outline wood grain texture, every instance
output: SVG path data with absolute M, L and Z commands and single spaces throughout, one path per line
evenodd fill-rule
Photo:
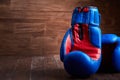
M 23 57 L 19 57 L 16 64 L 15 70 L 12 77 L 12 80 L 30 80 L 30 76 L 31 66 L 32 58 L 30 57 L 25 57 L 21 56 Z
M 78 6 L 84 6 L 88 5 L 97 6 L 99 9 L 102 16 L 101 27 L 103 33 L 114 33 L 118 35 L 120 35 L 120 31 L 119 24 L 120 19 L 119 16 L 120 12 L 118 9 L 120 2 L 119 4 L 118 0 L 112 1 L 114 0 L 106 1 L 86 0 L 39 0 L 1 0 L 0 3 L 0 55 L 48 55 L 59 54 L 59 51 L 62 39 L 65 33 L 71 26 L 71 18 L 73 9 Z
M 95 74 L 89 77 L 82 79 L 83 78 L 72 77 L 69 75 L 67 73 L 64 69 L 63 64 L 60 60 L 60 59 L 59 55 L 55 55 L 51 56 L 0 56 L 0 80 L 62 80 L 60 79 L 65 80 L 119 80 L 120 78 L 120 73 L 116 73 L 106 72 L 108 73 L 102 72 L 98 72 Z
M 7 80 L 11 79 L 15 70 L 15 66 L 17 62 L 18 57 L 14 58 L 16 57 L 11 57 L 7 56 L 9 57 L 5 56 L 7 57 L 1 57 L 0 55 L 0 79 L 3 80 Z

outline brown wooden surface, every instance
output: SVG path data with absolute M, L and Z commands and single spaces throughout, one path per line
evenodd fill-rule
M 86 79 L 74 78 L 69 76 L 65 71 L 62 64 L 59 59 L 59 56 L 53 54 L 59 54 L 60 46 L 63 36 L 68 28 L 70 27 L 71 21 L 72 12 L 74 8 L 81 5 L 82 6 L 89 5 L 96 6 L 99 8 L 102 18 L 101 24 L 101 28 L 103 33 L 114 33 L 120 36 L 120 23 L 119 25 L 120 19 L 120 9 L 119 11 L 120 4 L 119 0 L 97 0 L 99 1 L 93 0 L 0 0 L 0 80 L 120 80 L 120 74 L 118 73 L 97 73 Z
M 84 79 L 72 77 L 66 73 L 63 67 L 63 65 L 61 61 L 59 59 L 59 55 L 55 55 L 53 56 L 41 56 L 27 57 L 21 56 L 23 57 L 13 56 L 0 56 L 0 80 L 120 80 L 120 73 L 108 73 L 100 72 L 102 73 L 97 73 L 89 77 Z
M 101 28 L 103 33 L 115 33 L 120 36 L 120 30 L 119 25 L 120 17 L 119 19 L 120 13 L 119 8 L 120 4 L 118 0 L 111 0 L 107 1 L 99 0 L 98 1 L 94 0 L 0 0 L 0 55 L 47 55 L 59 54 L 60 46 L 62 39 L 65 33 L 70 26 L 71 22 L 71 18 L 73 9 L 76 7 L 81 5 L 82 6 L 88 5 L 97 6 L 99 9 L 102 16 Z

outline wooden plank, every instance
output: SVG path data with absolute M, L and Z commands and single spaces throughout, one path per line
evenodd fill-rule
M 13 33 L 36 33 L 41 32 L 42 34 L 49 35 L 55 35 L 65 30 L 66 31 L 69 27 L 70 29 L 70 26 L 66 20 L 66 24 L 63 20 L 63 22 L 54 22 L 50 21 L 49 23 L 14 23 L 12 27 L 15 28 L 11 30 L 13 30 Z M 1 29 L 5 29 L 4 26 L 2 27 L 1 28 Z M 9 27 L 5 27 L 8 28 L 9 30 Z M 6 26 L 8 25 L 4 25 Z
M 0 18 L 0 23 L 43 23 L 50 20 L 46 19 L 24 19 L 26 18 L 20 19 L 22 18 L 18 19 L 20 18 L 15 19 L 9 18 Z
M 10 4 L 10 0 L 1 0 L 0 3 L 0 5 L 6 5 Z
M 31 39 L 30 48 L 33 54 L 40 55 L 49 55 L 56 54 L 56 51 L 59 51 L 58 46 L 58 41 L 56 37 L 32 37 Z M 47 53 L 50 52 L 50 54 Z
M 12 80 L 12 77 L 15 70 L 15 65 L 16 67 L 18 57 L 10 56 L 0 56 L 0 79 L 3 80 Z
M 27 52 L 26 56 L 28 54 L 30 54 L 29 46 L 30 40 L 29 36 L 31 35 L 27 34 L 24 35 L 22 34 L 23 35 L 19 34 L 15 34 L 17 35 L 11 34 L 3 34 L 5 35 L 1 34 L 0 37 L 1 38 L 0 41 L 0 52 L 1 54 L 0 55 L 12 55 L 10 54 L 19 55 L 25 55 L 25 52 L 26 54 Z
M 49 80 L 47 79 L 52 80 L 57 80 L 55 79 L 60 80 L 62 80 L 60 79 L 64 80 L 64 76 L 67 74 L 63 75 L 61 74 L 65 74 L 59 70 L 61 69 L 58 69 L 57 64 L 56 66 L 56 62 L 55 62 L 53 57 L 34 57 L 32 61 L 32 67 L 31 76 L 31 80 Z
M 45 37 L 44 40 L 44 55 L 50 55 L 59 53 L 59 51 L 58 38 L 56 37 Z
M 59 0 L 55 1 L 57 0 L 33 0 L 35 1 L 31 0 L 27 1 L 29 0 L 19 0 L 21 1 L 17 0 L 12 0 L 11 3 L 11 10 L 33 10 L 48 11 L 68 11 L 72 8 L 75 7 L 73 6 L 79 2 L 78 0 L 77 1 L 71 0 L 72 1 L 66 0 L 62 0 L 64 1 Z
M 56 32 L 60 30 L 66 30 L 71 27 L 71 21 L 69 20 L 63 21 L 65 20 L 62 20 L 58 22 L 56 20 L 55 22 L 51 21 L 46 24 L 46 29 L 49 30 L 55 30 Z
M 65 69 L 64 68 L 62 61 L 60 59 L 60 54 L 58 55 L 54 55 L 53 57 L 56 63 L 57 67 L 57 68 L 61 69 Z
M 51 11 L 52 12 L 46 11 L 35 11 L 27 10 L 29 11 L 23 10 L 8 10 L 4 11 L 0 10 L 0 15 L 1 13 L 0 18 L 14 18 L 12 19 L 19 18 L 32 19 L 51 19 L 49 20 L 53 19 L 57 19 L 55 18 L 62 19 L 60 18 L 64 19 L 62 18 L 66 19 L 70 19 L 71 17 L 71 13 L 73 12 L 64 12 L 66 11 L 62 12 L 56 11 L 55 12 Z
M 43 37 L 39 37 L 33 36 L 31 37 L 30 46 L 29 47 L 31 52 L 33 53 L 31 54 L 38 55 L 43 55 L 44 53 L 44 41 Z
M 43 23 L 14 23 L 14 27 L 13 25 L 14 29 L 14 33 L 34 33 L 41 32 L 41 35 L 43 33 L 44 35 L 45 29 L 45 24 Z
M 23 56 L 0 56 L 0 79 L 3 80 L 49 80 L 47 79 L 52 80 L 62 80 L 60 79 L 65 80 L 83 80 L 83 78 L 73 77 L 69 76 L 64 69 L 63 64 L 60 60 L 60 56 L 59 55 L 56 55 L 52 56 L 36 56 L 32 57 L 28 56 L 27 57 Z M 120 73 L 109 73 L 99 72 L 87 78 L 84 78 L 84 80 L 119 80 L 120 78 Z
M 29 80 L 30 76 L 31 64 L 32 57 L 27 57 L 21 56 L 23 57 L 19 57 L 19 60 L 18 58 L 17 62 L 14 73 L 13 72 L 12 80 Z
M 13 32 L 13 24 L 8 22 L 4 23 L 6 22 L 1 23 L 0 21 L 0 34 L 12 34 Z
M 46 73 L 50 71 L 48 70 L 53 70 L 49 68 L 54 68 L 55 65 L 54 64 L 52 61 L 54 61 L 50 58 L 40 57 L 34 57 L 32 61 L 31 70 L 32 68 L 31 75 L 31 80 L 45 80 L 45 78 L 48 78 L 49 74 Z

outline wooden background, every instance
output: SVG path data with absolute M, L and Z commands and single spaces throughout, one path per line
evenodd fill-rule
M 71 18 L 72 12 L 74 8 L 81 5 L 82 6 L 88 5 L 97 6 L 99 9 L 102 16 L 101 27 L 103 33 L 114 33 L 120 36 L 120 21 L 120 12 L 119 7 L 120 9 L 120 4 L 119 0 L 0 0 L 0 55 L 27 55 L 25 56 L 33 55 L 48 55 L 59 54 L 59 52 L 61 41 L 65 32 L 70 26 L 71 22 Z

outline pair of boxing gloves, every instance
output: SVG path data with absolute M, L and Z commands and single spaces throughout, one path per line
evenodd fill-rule
M 88 76 L 91 75 L 95 73 L 99 70 L 100 64 L 101 66 L 102 55 L 106 54 L 106 50 L 104 48 L 103 50 L 102 45 L 112 44 L 110 45 L 116 44 L 114 48 L 111 53 L 112 53 L 112 60 L 111 62 L 114 69 L 114 70 L 119 72 L 120 70 L 120 37 L 119 37 L 114 34 L 103 34 L 101 33 L 100 24 L 100 17 L 101 17 L 97 7 L 89 6 L 85 7 L 78 7 L 74 9 L 72 16 L 71 27 L 65 34 L 62 41 L 60 51 L 60 58 L 64 65 L 65 70 L 71 75 L 76 76 L 80 76 L 80 77 L 84 76 Z M 107 50 L 109 50 L 109 45 L 108 47 L 107 45 L 108 49 Z M 107 59 L 109 59 L 109 54 L 108 57 Z

